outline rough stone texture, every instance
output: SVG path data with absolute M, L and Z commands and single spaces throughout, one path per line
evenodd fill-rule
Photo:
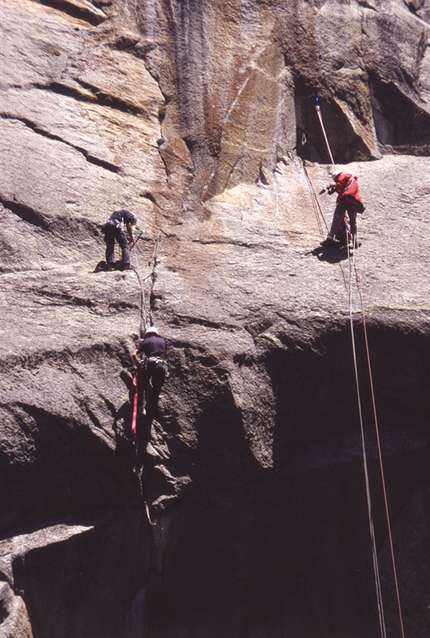
M 364 304 L 406 636 L 422 638 L 429 636 L 429 381 L 429 236 L 427 220 L 430 205 L 429 0 L 294 0 L 97 0 L 16 0 L 1 3 L 0 121 L 2 145 L 0 180 L 1 311 L 0 548 L 0 635 L 15 638 L 288 638 L 374 638 L 379 637 L 350 329 L 353 317 L 378 553 L 388 636 L 400 636 L 365 356 L 361 294 Z M 99 226 L 120 206 L 135 211 L 145 232 L 132 257 L 143 278 L 152 273 L 154 240 L 161 235 L 154 281 L 145 278 L 145 307 L 168 340 L 171 372 L 150 429 L 142 476 L 137 475 L 130 429 L 130 359 L 142 322 L 141 293 L 135 273 L 92 273 L 104 250 Z M 324 121 L 337 167 L 357 174 L 367 209 L 358 221 L 362 246 L 349 262 L 346 253 L 321 250 L 335 201 L 319 191 L 330 182 L 331 166 L 313 102 L 319 92 Z

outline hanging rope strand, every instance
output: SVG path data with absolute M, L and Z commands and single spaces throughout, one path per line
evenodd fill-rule
M 319 95 L 316 96 L 315 105 L 315 109 L 317 113 L 320 123 L 323 134 L 330 159 L 331 163 L 332 167 L 334 165 L 334 161 L 333 157 L 327 136 L 324 125 L 322 117 L 321 109 L 319 104 L 320 100 Z
M 328 231 L 328 226 L 323 212 L 315 191 L 304 162 L 302 162 L 302 167 L 309 186 L 314 211 L 317 221 L 320 236 L 324 236 Z M 326 228 L 325 234 L 320 218 L 321 217 L 323 221 Z
M 147 323 L 146 318 L 147 313 L 146 308 L 145 294 L 143 281 L 140 274 L 140 270 L 136 251 L 133 251 L 132 255 L 133 257 L 133 262 L 134 270 L 136 274 L 138 281 L 140 289 L 140 333 L 142 333 L 146 328 Z
M 393 573 L 401 633 L 402 638 L 405 638 L 403 618 L 395 559 L 387 494 L 380 439 L 372 372 L 370 358 L 370 351 L 368 341 L 361 276 L 358 266 L 356 270 L 358 287 L 361 305 L 363 327 L 369 378 L 378 452 L 383 495 Z M 371 514 L 371 506 L 370 491 L 368 484 L 367 453 L 364 444 L 363 451 L 366 481 L 366 491 L 368 495 L 368 504 L 370 521 L 374 568 L 380 623 L 381 635 L 385 638 L 386 634 L 382 602 L 382 598 L 373 521 Z M 352 313 L 352 277 L 350 273 L 350 319 L 354 361 L 359 409 L 360 425 L 362 429 L 362 443 L 365 444 L 360 394 L 357 366 Z M 334 161 L 326 133 L 321 112 L 319 94 L 316 98 L 315 107 L 320 123 L 330 158 L 333 166 Z M 348 260 L 351 264 L 350 250 L 348 245 Z M 359 239 L 356 234 L 355 241 Z
M 154 272 L 157 262 L 157 254 L 159 245 L 162 239 L 162 236 L 163 235 L 159 234 L 156 239 L 153 251 L 150 259 L 148 262 L 148 266 L 152 266 L 152 272 Z
M 366 444 L 364 428 L 361 395 L 358 372 L 353 316 L 352 289 L 353 291 L 352 278 L 352 259 L 348 245 L 349 283 L 349 315 L 353 360 L 357 397 L 358 409 L 360 426 L 364 473 L 369 527 L 371 540 L 373 565 L 379 624 L 380 628 L 381 638 L 387 638 L 380 577 L 376 540 L 372 508 Z
M 145 313 L 145 320 L 146 322 L 145 329 L 153 324 L 151 311 L 150 310 L 149 306 L 145 303 L 144 307 Z M 150 274 L 146 276 L 143 280 L 143 284 L 147 281 L 145 280 L 151 279 L 152 284 L 151 282 L 150 296 L 152 293 L 154 278 L 154 273 L 150 273 Z
M 141 295 L 140 318 L 140 333 L 144 332 L 148 326 L 152 325 L 152 319 L 150 311 L 146 302 L 145 287 L 144 285 L 147 279 L 151 279 L 152 283 L 151 288 L 151 293 L 155 275 L 155 268 L 157 264 L 157 253 L 159 244 L 163 236 L 159 235 L 157 236 L 151 257 L 147 265 L 152 266 L 151 273 L 142 279 L 141 275 L 136 251 L 132 251 L 134 270 L 137 277 L 140 289 Z
M 357 260 L 356 273 L 360 299 L 365 346 L 370 386 L 373 414 L 377 445 L 384 504 L 386 517 L 391 559 L 394 580 L 401 633 L 402 638 L 405 638 L 403 617 L 398 580 L 395 558 L 390 516 L 387 493 L 381 443 L 380 438 L 374 388 L 369 346 L 365 314 L 364 298 L 363 294 L 361 272 L 359 267 L 359 263 Z
M 151 257 L 148 263 L 148 266 L 152 266 L 151 273 L 143 280 L 151 279 L 151 285 L 149 293 L 150 300 L 151 297 L 155 280 L 155 269 L 157 265 L 157 256 L 159 245 L 162 240 L 162 236 L 160 233 L 157 237 Z M 150 302 L 146 310 L 147 325 L 152 325 L 152 316 L 150 310 Z

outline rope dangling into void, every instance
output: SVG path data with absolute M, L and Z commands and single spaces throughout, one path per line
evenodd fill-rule
M 352 297 L 352 272 L 353 260 L 347 243 L 349 268 L 350 272 L 349 283 L 349 309 L 351 336 L 359 415 L 363 453 L 363 461 L 365 478 L 367 502 L 373 561 L 380 630 L 382 638 L 386 638 L 386 630 L 384 613 L 375 534 L 373 518 L 365 439 L 357 361 L 353 320 Z M 382 455 L 376 406 L 370 357 L 370 351 L 368 341 L 363 294 L 360 271 L 358 267 L 356 269 L 362 316 L 367 361 L 377 445 L 384 502 L 391 558 L 397 601 L 401 634 L 402 638 L 405 638 L 403 618 L 394 552 L 389 509 Z M 320 98 L 318 94 L 316 98 L 315 107 L 320 123 L 332 165 L 335 165 L 323 122 L 320 104 Z M 357 233 L 354 237 L 355 244 L 352 248 L 358 248 Z
M 352 288 L 352 265 L 353 261 L 349 249 L 349 244 L 347 244 L 349 271 L 349 315 L 351 335 L 353 360 L 357 397 L 363 457 L 363 463 L 368 514 L 369 527 L 372 549 L 372 556 L 374 573 L 378 615 L 381 637 L 387 638 L 383 603 L 378 558 L 373 516 L 369 476 L 365 435 L 364 429 L 361 396 L 359 380 L 353 319 Z
M 401 634 L 402 638 L 405 638 L 403 617 L 398 579 L 396 566 L 392 533 L 391 520 L 389 509 L 382 453 L 375 397 L 369 345 L 367 331 L 366 318 L 361 273 L 359 266 L 359 261 L 357 258 L 357 267 L 354 262 L 356 272 L 361 308 L 366 354 L 371 395 L 373 414 L 377 445 L 382 488 L 389 541 L 391 559 L 398 611 Z M 357 234 L 354 239 L 357 243 Z

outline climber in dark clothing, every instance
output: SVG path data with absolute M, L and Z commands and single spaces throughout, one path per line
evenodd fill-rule
M 104 238 L 106 245 L 106 260 L 108 270 L 115 270 L 114 247 L 115 239 L 120 246 L 122 251 L 122 256 L 120 270 L 128 270 L 131 268 L 130 261 L 130 248 L 134 245 L 133 228 L 137 222 L 137 218 L 135 214 L 123 209 L 113 213 L 103 228 Z
M 143 406 L 143 401 L 145 401 L 145 413 L 149 416 L 154 414 L 158 406 L 158 402 L 162 387 L 165 380 L 167 371 L 166 352 L 166 341 L 160 336 L 156 327 L 152 326 L 146 330 L 144 338 L 140 343 L 132 356 L 139 370 L 139 381 L 138 385 L 139 397 L 139 405 Z

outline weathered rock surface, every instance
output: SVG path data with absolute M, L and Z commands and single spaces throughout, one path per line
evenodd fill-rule
M 379 562 L 388 636 L 400 636 L 363 338 L 363 299 L 406 636 L 425 638 L 430 634 L 429 603 L 430 309 L 428 212 L 430 205 L 429 0 L 299 0 L 287 3 L 276 0 L 45 0 L 15 0 L 1 4 L 0 120 L 2 147 L 0 182 L 1 309 L 0 374 L 0 489 L 2 506 L 0 552 L 0 635 L 15 638 L 218 638 L 373 638 L 379 636 L 350 328 L 353 319 Z M 168 340 L 171 372 L 150 430 L 142 477 L 135 472 L 135 452 L 130 432 L 130 359 L 142 322 L 141 293 L 135 273 L 93 273 L 104 252 L 100 225 L 120 206 L 135 211 L 145 232 L 132 257 L 143 277 L 150 275 L 155 238 L 162 234 L 154 280 L 145 279 L 145 307 Z M 349 262 L 346 253 L 321 250 L 335 201 L 319 191 L 330 182 L 331 165 L 313 102 L 318 92 L 336 167 L 357 174 L 367 209 L 358 221 L 361 247 Z

